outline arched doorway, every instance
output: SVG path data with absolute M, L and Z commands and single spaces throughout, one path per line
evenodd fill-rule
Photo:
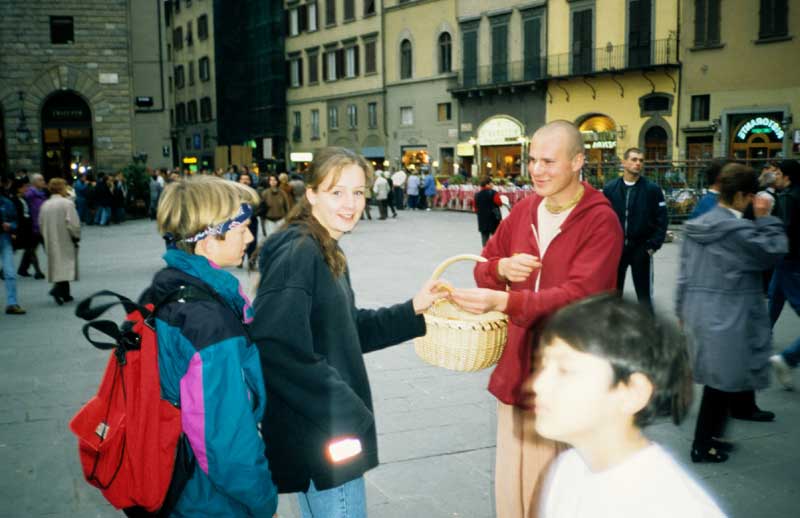
M 590 114 L 577 126 L 583 137 L 586 156 L 586 164 L 584 170 L 584 179 L 596 187 L 601 187 L 608 181 L 616 177 L 617 169 L 617 139 L 616 124 L 614 120 L 604 114 Z
M 768 159 L 776 157 L 783 149 L 784 130 L 781 124 L 781 114 L 754 115 L 745 117 L 735 126 L 731 139 L 731 153 L 734 158 L 749 161 L 752 165 L 760 167 L 760 163 Z
M 90 170 L 94 163 L 94 156 L 91 112 L 87 103 L 79 96 L 73 92 L 66 91 L 52 94 L 44 103 L 41 114 L 43 151 L 42 172 L 47 179 L 58 177 L 68 178 L 77 172 L 80 167 Z
M 645 161 L 654 161 L 665 160 L 667 157 L 668 143 L 668 136 L 666 130 L 660 126 L 651 126 L 646 132 L 644 138 Z

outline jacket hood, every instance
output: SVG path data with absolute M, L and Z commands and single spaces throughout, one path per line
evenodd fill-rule
M 176 290 L 182 285 L 189 284 L 216 292 L 239 315 L 243 322 L 248 323 L 252 321 L 253 315 L 252 303 L 244 293 L 237 278 L 204 257 L 188 253 L 175 249 L 170 249 L 162 256 L 169 267 L 157 273 L 153 281 L 151 293 L 152 301 L 156 301 Z
M 743 220 L 738 218 L 727 209 L 723 207 L 717 206 L 715 208 L 699 217 L 688 221 L 684 224 L 684 232 L 686 237 L 700 243 L 710 243 L 724 239 L 727 234 L 748 225 L 748 220 Z

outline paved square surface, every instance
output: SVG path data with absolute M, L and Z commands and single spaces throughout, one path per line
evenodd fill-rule
M 80 321 L 73 315 L 74 303 L 59 308 L 47 294 L 47 281 L 19 280 L 20 302 L 28 311 L 27 316 L 0 316 L 0 517 L 120 517 L 81 476 L 75 441 L 67 426 L 70 417 L 95 391 L 108 355 L 91 347 L 80 334 Z M 369 515 L 375 518 L 412 517 L 434 518 L 457 517 L 488 518 L 494 516 L 492 489 L 495 435 L 495 402 L 485 389 L 490 372 L 456 373 L 426 365 L 417 356 L 409 343 L 366 356 L 374 396 L 382 466 L 367 474 Z M 647 433 L 667 447 L 705 485 L 731 517 L 788 518 L 798 516 L 796 492 L 800 468 L 800 394 L 773 387 L 759 394 L 759 406 L 777 412 L 777 422 L 764 424 L 734 421 L 729 434 L 740 448 L 725 465 L 692 464 L 688 456 L 697 408 L 680 428 L 659 422 Z M 363 307 L 376 307 L 409 299 L 442 259 L 460 253 L 480 253 L 480 240 L 474 215 L 462 213 L 402 211 L 396 220 L 362 222 L 353 234 L 343 238 L 342 245 L 347 254 L 358 304 Z M 163 245 L 152 222 L 139 220 L 118 226 L 85 228 L 80 252 L 81 280 L 72 285 L 77 300 L 103 288 L 137 297 L 160 267 Z M 679 244 L 668 244 L 655 256 L 656 302 L 661 309 L 671 312 Z M 800 320 L 787 308 L 775 330 L 775 347 L 781 349 L 800 333 Z M 453 266 L 444 276 L 458 286 L 473 286 L 470 264 Z M 281 496 L 280 517 L 298 516 L 293 497 Z M 246 286 L 253 280 L 244 272 L 234 270 Z

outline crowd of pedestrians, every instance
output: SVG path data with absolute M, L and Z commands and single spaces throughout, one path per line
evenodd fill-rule
M 659 415 L 680 423 L 692 402 L 692 380 L 703 388 L 690 456 L 692 462 L 725 462 L 736 446 L 724 434 L 728 418 L 768 422 L 776 415 L 757 406 L 755 393 L 768 385 L 771 368 L 786 388 L 792 387 L 792 371 L 800 362 L 800 339 L 774 356 L 771 329 L 787 301 L 800 314 L 800 165 L 791 159 L 767 164 L 760 174 L 734 161 L 716 161 L 708 170 L 709 190 L 684 228 L 676 290 L 677 326 L 656 314 L 653 305 L 653 258 L 666 239 L 667 215 L 663 191 L 644 177 L 644 152 L 632 147 L 622 155 L 622 175 L 598 191 L 580 177 L 585 161 L 583 137 L 572 123 L 554 120 L 531 136 L 527 166 L 535 191 L 502 216 L 503 203 L 490 178 L 483 179 L 474 201 L 485 260 L 473 269 L 477 289 L 454 289 L 442 281 L 426 282 L 412 299 L 378 310 L 357 308 L 347 258 L 338 242 L 369 214 L 369 199 L 375 200 L 382 221 L 404 209 L 430 211 L 438 185 L 429 170 L 374 171 L 362 156 L 343 148 L 320 149 L 305 174 L 262 174 L 245 166 L 190 175 L 164 170 L 149 171 L 148 211 L 166 243 L 165 268 L 157 273 L 141 301 L 154 302 L 187 285 L 215 293 L 214 299 L 169 301 L 157 315 L 158 346 L 166 361 L 160 384 L 165 398 L 180 406 L 183 429 L 195 466 L 172 514 L 176 516 L 273 516 L 279 493 L 295 493 L 303 518 L 363 518 L 367 513 L 364 474 L 378 465 L 378 443 L 372 396 L 363 355 L 426 334 L 423 312 L 444 297 L 471 313 L 498 311 L 508 314 L 508 340 L 487 388 L 497 400 L 495 495 L 497 516 L 504 518 L 602 516 L 725 516 L 714 501 L 665 451 L 644 436 L 641 429 Z M 34 175 L 2 179 L 0 248 L 7 299 L 6 314 L 25 314 L 17 299 L 15 275 L 45 277 L 36 252 L 44 244 L 51 295 L 58 305 L 73 301 L 69 282 L 77 281 L 81 225 L 124 222 L 127 191 L 125 175 L 80 176 L 70 187 L 65 180 Z M 248 265 L 257 272 L 254 302 L 227 268 Z M 630 268 L 638 304 L 619 298 Z M 19 268 L 15 268 L 14 249 L 23 250 Z

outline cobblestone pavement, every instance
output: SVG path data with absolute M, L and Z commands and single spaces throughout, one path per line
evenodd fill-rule
M 108 354 L 93 349 L 80 335 L 80 322 L 73 316 L 74 304 L 59 307 L 50 299 L 46 282 L 24 279 L 19 282 L 20 300 L 29 313 L 25 316 L 0 316 L 0 517 L 95 517 L 118 516 L 82 478 L 77 459 L 76 442 L 67 427 L 68 419 L 96 388 Z M 495 402 L 485 389 L 489 373 L 456 373 L 426 365 L 418 359 L 409 343 L 366 357 L 374 394 L 382 465 L 367 475 L 369 514 L 375 518 L 408 517 L 438 518 L 459 517 L 488 518 L 494 516 L 492 496 Z M 667 447 L 716 497 L 733 518 L 796 516 L 796 499 L 789 496 L 796 489 L 800 453 L 797 447 L 800 395 L 773 387 L 759 394 L 759 406 L 777 412 L 777 421 L 769 424 L 733 422 L 730 432 L 741 448 L 723 465 L 692 465 L 688 457 L 695 414 L 678 428 L 664 422 L 649 428 L 649 434 Z M 474 216 L 464 213 L 403 211 L 396 220 L 364 222 L 341 242 L 348 256 L 359 305 L 370 308 L 409 299 L 442 259 L 455 254 L 481 250 Z M 119 226 L 85 228 L 81 249 L 81 280 L 72 286 L 77 299 L 107 287 L 136 297 L 161 265 L 162 244 L 151 221 L 132 221 Z M 668 244 L 655 256 L 656 302 L 663 310 L 671 309 L 678 244 Z M 776 349 L 787 345 L 800 331 L 800 320 L 787 309 L 776 327 Z M 444 276 L 458 286 L 472 286 L 470 265 L 455 265 Z M 293 497 L 281 497 L 280 517 L 298 516 Z M 250 281 L 246 273 L 235 270 L 245 284 Z

